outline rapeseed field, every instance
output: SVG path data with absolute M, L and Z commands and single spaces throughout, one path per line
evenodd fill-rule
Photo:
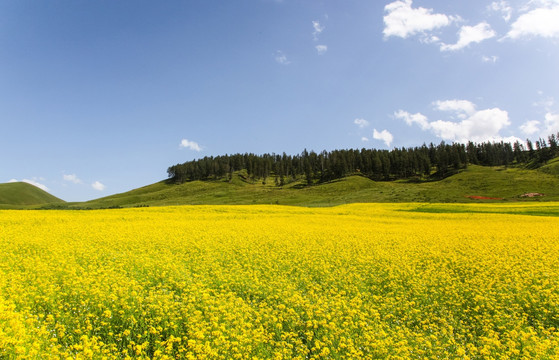
M 397 359 L 559 359 L 559 217 L 487 213 L 413 212 L 414 204 L 356 204 L 329 208 L 308 208 L 273 206 L 196 206 L 80 211 L 0 211 L 0 359 Z

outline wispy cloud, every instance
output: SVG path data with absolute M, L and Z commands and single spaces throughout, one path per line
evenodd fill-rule
M 492 55 L 494 56 L 482 56 L 482 61 L 485 63 L 496 63 L 498 59 L 498 56 Z
M 71 182 L 75 184 L 81 184 L 82 182 L 82 180 L 78 178 L 75 174 L 64 174 L 63 177 L 64 181 Z
M 415 124 L 419 125 L 422 130 L 429 129 L 430 125 L 429 124 L 428 119 L 424 114 L 418 113 L 412 114 L 403 110 L 399 110 L 394 113 L 395 118 L 398 119 L 404 120 L 407 125 L 411 126 Z
M 95 181 L 95 182 L 91 184 L 92 188 L 98 191 L 101 191 L 105 190 L 106 186 L 100 182 L 99 181 Z
M 317 51 L 318 55 L 322 55 L 326 53 L 328 49 L 326 45 L 318 45 L 314 47 Z
M 389 147 L 393 140 L 393 136 L 389 131 L 385 129 L 380 132 L 375 129 L 374 129 L 373 133 L 373 137 L 374 139 L 383 141 L 385 143 L 387 147 Z
M 368 126 L 369 126 L 369 122 L 366 120 L 362 118 L 357 118 L 354 120 L 354 124 L 358 126 L 360 128 L 364 128 Z
M 486 22 L 482 22 L 474 26 L 462 26 L 459 32 L 459 38 L 456 44 L 441 44 L 441 51 L 454 51 L 462 49 L 466 47 L 472 43 L 478 43 L 496 36 L 496 32 L 492 30 L 490 25 Z
M 200 152 L 202 149 L 198 143 L 187 139 L 182 139 L 179 145 L 179 148 L 186 148 L 195 151 Z
M 503 0 L 499 0 L 501 1 L 495 1 L 493 2 L 487 7 L 489 11 L 497 12 L 501 13 L 503 19 L 507 22 L 511 19 L 512 13 L 512 8 L 508 2 Z
M 542 108 L 549 111 L 554 105 L 555 103 L 555 101 L 553 97 L 546 97 L 533 103 L 533 106 Z
M 456 17 L 448 16 L 444 14 L 433 13 L 433 9 L 428 9 L 420 7 L 416 8 L 412 8 L 412 0 L 400 0 L 387 4 L 384 9 L 385 13 L 383 18 L 385 26 L 383 32 L 385 39 L 394 36 L 404 38 L 420 33 L 425 34 L 430 31 L 447 26 L 457 19 Z
M 324 31 L 325 27 L 326 26 L 321 25 L 319 21 L 312 21 L 313 28 L 314 30 L 312 34 L 313 35 L 313 39 L 314 41 L 318 41 L 318 36 Z
M 279 50 L 277 50 L 275 54 L 275 60 L 280 64 L 284 65 L 288 65 L 291 63 L 283 52 Z

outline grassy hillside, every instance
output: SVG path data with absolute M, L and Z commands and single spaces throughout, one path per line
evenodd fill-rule
M 461 202 L 465 203 L 480 202 L 525 201 L 559 201 L 559 177 L 551 171 L 538 171 L 515 168 L 471 166 L 466 170 L 440 181 L 414 183 L 406 181 L 376 182 L 364 177 L 356 175 L 328 183 L 312 186 L 304 186 L 302 181 L 296 181 L 282 187 L 275 186 L 272 178 L 267 184 L 247 182 L 241 174 L 235 174 L 231 183 L 221 180 L 188 182 L 180 185 L 172 184 L 163 181 L 124 193 L 81 203 L 69 203 L 70 207 L 80 207 L 101 208 L 112 207 L 177 205 L 186 204 L 271 204 L 317 206 L 327 206 L 358 202 Z M 531 192 L 542 193 L 546 196 L 529 199 L 519 196 Z M 501 200 L 475 200 L 467 196 L 479 196 L 503 199 Z M 552 170 L 555 162 L 548 165 Z
M 4 183 L 0 184 L 0 208 L 20 208 L 34 205 L 55 204 L 63 204 L 64 201 L 56 197 L 33 185 L 23 182 L 15 182 L 11 183 Z
M 539 168 L 538 170 L 547 174 L 555 175 L 559 176 L 559 157 L 555 158 L 550 161 L 545 165 Z

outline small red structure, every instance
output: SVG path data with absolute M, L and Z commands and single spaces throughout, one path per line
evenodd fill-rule
M 479 200 L 503 200 L 503 198 L 489 197 L 481 196 L 477 196 L 473 195 L 471 196 L 465 196 L 468 198 Z

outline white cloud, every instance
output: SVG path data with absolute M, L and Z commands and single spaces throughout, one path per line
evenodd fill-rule
M 421 113 L 411 114 L 406 111 L 402 110 L 398 110 L 398 111 L 394 113 L 395 118 L 403 120 L 407 123 L 406 124 L 410 126 L 414 124 L 418 124 L 421 128 L 423 130 L 429 129 L 429 125 L 427 117 Z
M 363 142 L 367 142 L 370 140 L 366 137 L 362 137 L 361 140 Z
M 513 39 L 524 37 L 540 36 L 546 38 L 559 38 L 559 1 L 543 1 L 538 2 L 540 7 L 531 10 L 524 14 L 520 15 L 512 25 L 510 30 L 505 37 Z
M 404 38 L 420 33 L 424 33 L 432 30 L 450 25 L 455 19 L 444 14 L 433 14 L 433 10 L 420 7 L 418 8 L 412 8 L 412 0 L 399 0 L 386 5 L 384 9 L 386 13 L 383 18 L 385 26 L 383 33 L 385 38 L 392 36 Z
M 81 184 L 82 182 L 82 180 L 78 178 L 75 174 L 70 174 L 68 175 L 64 174 L 63 177 L 64 180 L 70 182 L 71 182 L 75 184 Z
M 553 109 L 555 106 L 555 99 L 549 96 L 543 97 L 544 93 L 540 91 L 537 93 L 541 96 L 540 100 L 534 102 L 533 105 L 534 106 L 541 109 L 546 112 L 543 121 L 534 120 L 528 121 L 521 126 L 521 130 L 522 130 L 526 133 L 525 129 L 529 131 L 533 130 L 532 134 L 538 133 L 539 136 L 546 138 L 553 133 L 556 134 L 559 130 L 559 113 L 554 113 Z M 529 126 L 536 123 L 540 126 L 537 131 L 532 129 L 534 128 Z
M 278 50 L 275 54 L 275 60 L 280 64 L 284 65 L 288 65 L 291 63 L 287 58 L 287 57 L 282 51 Z
M 444 139 L 461 142 L 474 141 L 474 142 L 499 141 L 503 138 L 498 133 L 504 128 L 510 124 L 507 112 L 498 108 L 495 108 L 478 111 L 469 117 L 458 122 L 438 120 L 430 123 L 430 127 L 435 135 Z
M 442 111 L 448 111 L 457 113 L 458 117 L 463 118 L 467 117 L 468 115 L 472 115 L 476 110 L 476 106 L 472 102 L 465 100 L 459 100 L 453 99 L 455 100 L 435 101 L 433 104 L 437 110 Z
M 531 120 L 526 122 L 519 127 L 522 132 L 527 135 L 532 135 L 539 132 L 540 130 L 540 121 L 536 120 Z
M 199 152 L 202 150 L 199 144 L 193 141 L 190 141 L 186 139 L 182 139 L 180 145 L 179 143 L 179 148 L 187 148 L 191 150 Z
M 312 21 L 313 28 L 314 30 L 312 34 L 313 35 L 313 39 L 314 41 L 318 41 L 318 36 L 324 31 L 325 27 L 326 26 L 322 26 L 319 21 Z
M 546 112 L 543 123 L 537 120 L 533 120 L 527 121 L 519 127 L 522 132 L 527 135 L 533 136 L 535 135 L 539 137 L 546 138 L 552 134 L 557 134 L 559 131 L 559 114 L 555 114 L 550 112 Z
M 364 128 L 368 126 L 369 124 L 370 123 L 366 120 L 361 118 L 358 118 L 354 120 L 354 124 L 358 126 L 360 128 Z
M 496 63 L 498 59 L 498 56 L 494 56 L 495 55 L 491 56 L 482 56 L 482 61 L 486 63 Z
M 487 7 L 489 11 L 500 12 L 504 20 L 507 22 L 509 21 L 512 15 L 512 9 L 508 2 L 502 0 L 498 1 L 494 1 Z
M 315 46 L 315 47 L 318 53 L 318 55 L 322 55 L 326 53 L 327 51 L 327 45 L 319 45 Z
M 95 181 L 95 182 L 91 184 L 92 188 L 98 191 L 103 191 L 106 187 L 105 185 L 98 181 Z
M 420 39 L 420 42 L 427 44 L 440 43 L 440 38 L 434 35 L 429 35 L 431 36 L 425 36 Z
M 418 124 L 422 130 L 427 130 L 444 140 L 460 142 L 464 143 L 468 141 L 480 142 L 493 141 L 517 141 L 516 137 L 504 138 L 500 135 L 500 131 L 511 124 L 508 116 L 508 112 L 497 108 L 481 110 L 477 111 L 474 104 L 466 100 L 434 101 L 435 108 L 441 111 L 452 112 L 461 120 L 457 121 L 446 120 L 428 121 L 427 117 L 419 113 L 412 115 L 405 111 L 401 110 L 395 113 L 395 117 L 403 120 L 409 125 Z
M 549 113 L 546 113 L 544 122 L 546 134 L 543 136 L 548 136 L 552 134 L 552 133 L 556 133 L 559 132 L 559 114 L 552 114 L 551 112 L 547 112 Z
M 8 182 L 12 183 L 13 182 L 24 182 L 30 184 L 39 188 L 43 190 L 48 192 L 49 191 L 48 187 L 34 180 L 26 179 L 19 180 L 15 179 L 12 179 Z
M 533 106 L 540 107 L 541 107 L 547 110 L 548 112 L 552 108 L 555 102 L 554 98 L 552 97 L 547 97 L 545 98 L 540 100 L 533 103 Z M 544 94 L 539 94 L 542 95 Z
M 496 36 L 496 33 L 492 30 L 490 25 L 486 22 L 482 22 L 474 26 L 462 26 L 459 32 L 459 38 L 456 44 L 441 44 L 441 51 L 454 51 L 462 49 L 466 47 L 472 43 L 478 43 L 485 40 Z
M 380 132 L 379 132 L 375 129 L 374 128 L 373 137 L 374 139 L 383 141 L 386 145 L 388 147 L 389 147 L 393 140 L 393 135 L 385 129 Z

